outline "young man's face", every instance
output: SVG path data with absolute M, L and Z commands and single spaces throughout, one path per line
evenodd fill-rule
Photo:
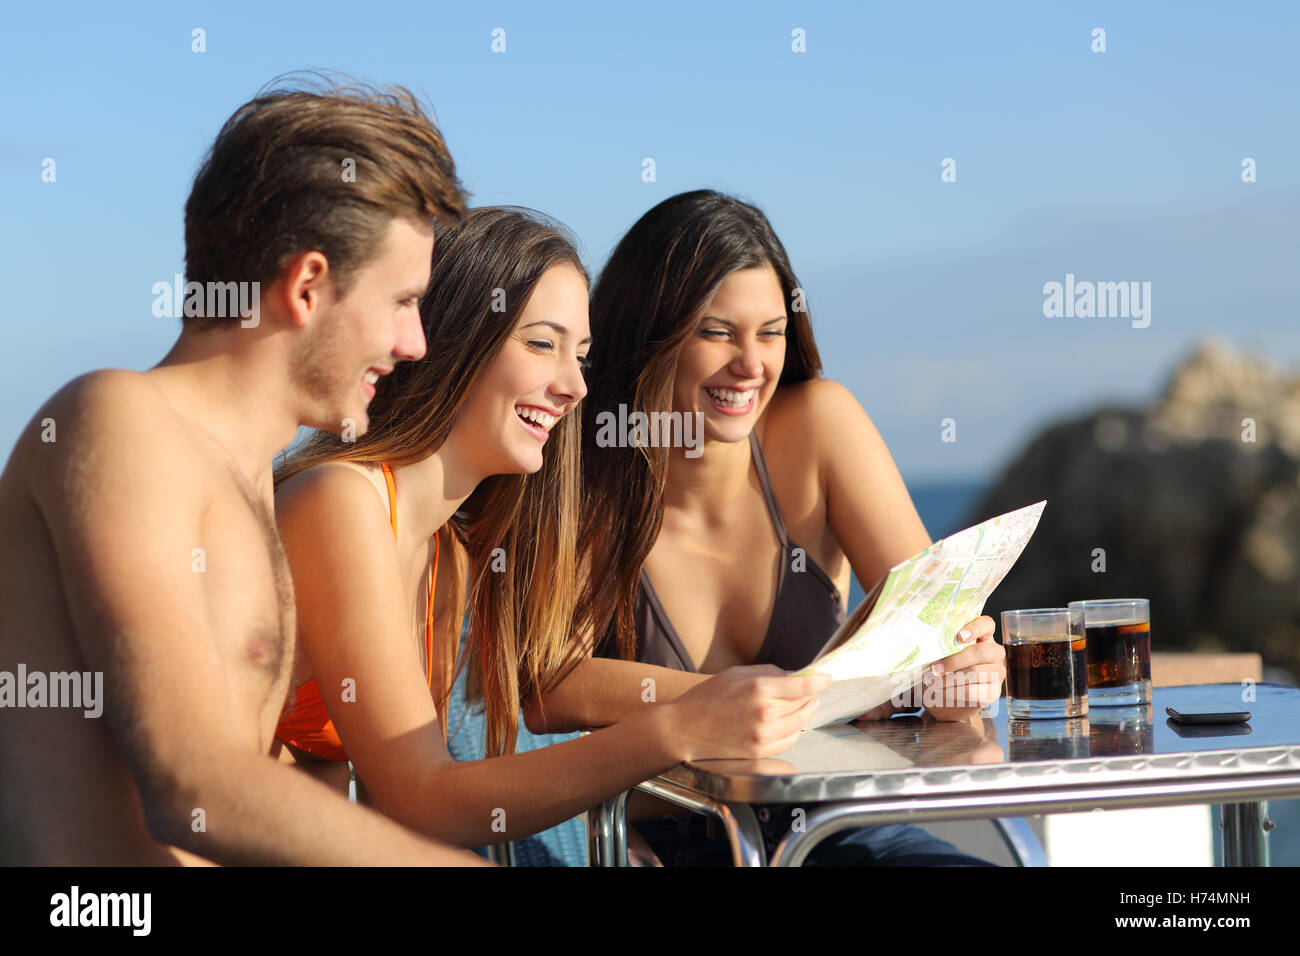
M 311 420 L 303 423 L 338 433 L 346 430 L 350 421 L 356 437 L 368 430 L 368 406 L 375 393 L 374 383 L 401 361 L 416 361 L 427 353 L 418 305 L 430 279 L 434 233 L 430 224 L 397 218 L 389 223 L 376 256 L 357 274 L 345 298 L 334 301 L 309 330 L 294 369 L 296 379 L 307 390 Z

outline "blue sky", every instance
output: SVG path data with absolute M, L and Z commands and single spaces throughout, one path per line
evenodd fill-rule
M 1300 358 L 1300 307 L 1295 286 L 1300 238 L 1300 5 L 1289 3 L 1063 3 L 878 5 L 851 3 L 458 4 L 320 3 L 41 4 L 9 9 L 0 42 L 0 273 L 6 293 L 0 347 L 16 364 L 0 386 L 0 447 L 7 449 L 37 406 L 66 379 L 97 366 L 149 367 L 176 336 L 175 320 L 153 318 L 151 285 L 182 269 L 182 210 L 197 164 L 225 117 L 278 73 L 320 67 L 424 91 L 477 204 L 524 203 L 559 218 L 579 236 L 586 264 L 598 271 L 616 240 L 651 205 L 682 190 L 711 186 L 756 202 L 771 218 L 807 291 L 827 374 L 850 386 L 874 418 L 909 480 L 973 481 L 991 478 L 1042 424 L 1108 402 L 1146 402 L 1160 390 L 1173 362 L 1211 332 L 1291 366 Z M 1070 272 L 1082 279 L 1152 282 L 1152 325 L 1136 330 L 1124 319 L 1045 319 L 1041 286 Z M 1241 182 L 1242 157 L 1256 159 L 1258 182 Z M 942 418 L 957 419 L 957 442 L 940 441 Z M 940 162 L 956 159 L 957 182 L 940 182 Z M 791 52 L 791 30 L 805 30 L 807 53 Z M 56 159 L 57 181 L 41 182 L 43 158 Z M 191 52 L 191 29 L 205 30 L 206 53 Z M 506 52 L 491 52 L 492 29 L 506 30 Z M 641 181 L 644 157 L 656 160 L 657 182 Z M 1106 52 L 1090 50 L 1095 27 L 1106 29 Z

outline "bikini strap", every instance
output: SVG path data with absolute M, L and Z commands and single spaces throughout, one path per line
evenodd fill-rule
M 787 530 L 776 503 L 762 451 L 755 433 L 751 431 L 749 441 L 753 460 L 770 517 L 783 548 L 788 550 L 790 545 Z
M 435 552 L 429 575 L 428 593 L 426 617 L 426 682 L 432 689 L 432 682 L 433 666 L 432 662 L 433 646 L 433 618 L 434 594 L 436 585 L 439 553 L 440 549 L 440 530 L 435 536 Z
M 390 516 L 390 521 L 395 538 L 397 534 L 397 521 L 395 481 L 390 467 L 387 462 L 382 462 L 381 467 L 386 483 L 387 488 Z
M 437 574 L 438 559 L 440 550 L 440 535 L 435 534 L 435 552 L 429 575 L 426 620 L 426 682 L 431 688 L 433 668 L 432 658 L 433 650 L 433 608 Z M 397 534 L 397 522 L 395 481 L 389 463 L 382 462 L 381 467 L 387 485 L 390 515 L 390 521 L 395 539 Z

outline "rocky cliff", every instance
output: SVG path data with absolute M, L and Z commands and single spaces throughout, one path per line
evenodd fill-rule
M 1007 468 L 978 507 L 972 521 L 1047 498 L 1049 506 L 1024 556 L 991 598 L 986 612 L 995 616 L 1002 609 L 1059 606 L 1077 598 L 1146 596 L 1151 600 L 1154 649 L 1258 651 L 1266 663 L 1300 674 L 1300 377 L 1277 370 L 1265 359 L 1241 353 L 1219 340 L 1206 341 L 1174 371 L 1161 398 L 1149 409 L 1109 407 L 1048 428 Z

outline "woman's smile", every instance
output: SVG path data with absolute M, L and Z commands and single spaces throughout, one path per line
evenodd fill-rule
M 753 387 L 742 390 L 721 387 L 701 386 L 713 407 L 724 414 L 734 416 L 744 416 L 753 411 L 759 390 Z
M 514 407 L 514 412 L 522 427 L 533 437 L 545 442 L 552 427 L 562 416 L 563 412 L 553 412 L 539 406 L 523 404 L 519 404 Z

